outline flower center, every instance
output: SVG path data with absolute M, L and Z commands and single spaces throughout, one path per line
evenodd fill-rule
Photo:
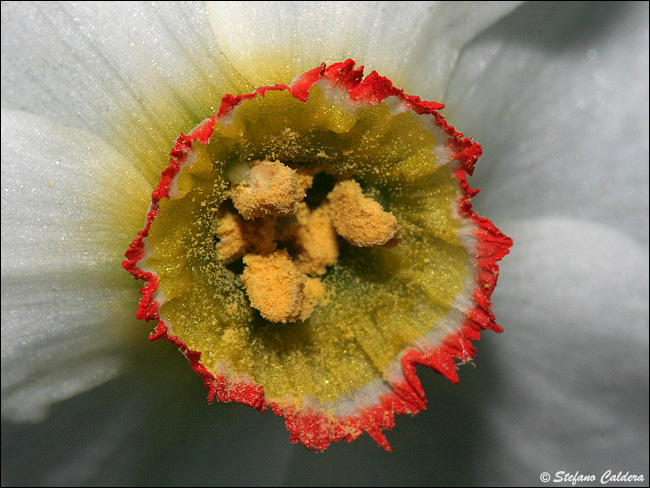
M 406 346 L 425 334 L 447 334 L 443 319 L 454 310 L 454 299 L 473 283 L 473 266 L 459 234 L 462 223 L 454 211 L 460 190 L 452 167 L 443 165 L 447 135 L 396 100 L 356 103 L 337 87 L 322 82 L 310 87 L 309 97 L 302 101 L 286 90 L 275 90 L 237 103 L 236 110 L 206 121 L 186 137 L 198 139 L 190 144 L 181 137 L 172 155 L 172 166 L 162 179 L 169 198 L 159 198 L 146 239 L 145 254 L 138 267 L 155 272 L 155 292 L 148 303 L 168 330 L 192 351 L 201 351 L 201 362 L 209 372 L 231 371 L 234 378 L 248 379 L 263 385 L 267 398 L 286 398 L 306 392 L 319 402 L 333 401 L 384 374 Z
M 379 203 L 364 195 L 359 184 L 353 178 L 338 181 L 324 199 L 311 207 L 306 202 L 307 194 L 313 187 L 315 169 L 293 169 L 277 160 L 273 161 L 258 161 L 232 172 L 245 175 L 245 180 L 231 183 L 228 200 L 222 205 L 214 221 L 217 256 L 226 264 L 242 258 L 244 267 L 241 278 L 252 307 L 258 310 L 263 318 L 273 322 L 304 320 L 310 317 L 316 305 L 325 298 L 325 290 L 319 277 L 327 273 L 327 268 L 335 265 L 339 256 L 338 234 L 353 246 L 394 248 L 401 238 L 401 229 L 394 215 L 384 211 Z

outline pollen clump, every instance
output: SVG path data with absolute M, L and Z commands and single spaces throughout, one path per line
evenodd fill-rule
M 278 161 L 264 161 L 252 166 L 250 180 L 234 186 L 230 195 L 235 207 L 244 219 L 250 219 L 266 215 L 286 215 L 295 213 L 297 205 L 305 196 L 305 191 L 296 171 Z
M 252 165 L 249 177 L 243 181 L 233 183 L 229 192 L 230 200 L 223 203 L 217 212 L 213 227 L 218 259 L 229 265 L 242 257 L 243 269 L 241 280 L 251 305 L 267 320 L 282 323 L 308 319 L 318 305 L 323 303 L 327 294 L 321 278 L 339 259 L 339 235 L 355 246 L 368 247 L 395 247 L 401 238 L 401 230 L 396 218 L 390 213 L 384 211 L 379 203 L 364 195 L 359 184 L 353 180 L 340 180 L 322 201 L 308 205 L 304 198 L 314 183 L 315 171 L 290 168 L 279 161 L 262 161 Z
M 244 257 L 243 261 L 246 266 L 241 277 L 251 302 L 251 306 L 259 310 L 265 319 L 275 322 L 281 322 L 294 321 L 300 318 L 303 304 L 309 305 L 305 295 L 306 275 L 297 269 L 287 251 L 283 249 L 266 255 L 248 254 Z
M 330 217 L 327 205 L 323 205 L 311 211 L 305 203 L 301 203 L 296 216 L 298 224 L 294 234 L 294 245 L 296 252 L 296 261 L 298 268 L 305 273 L 312 275 L 325 275 L 327 267 L 335 264 L 339 255 L 339 248 L 337 238 L 337 234 Z
M 333 224 L 338 234 L 353 245 L 361 247 L 380 247 L 391 248 L 396 246 L 401 238 L 401 228 L 393 213 L 385 212 L 379 203 L 365 196 L 359 184 L 353 180 L 345 180 L 337 183 L 327 197 L 330 203 L 330 213 Z
M 262 217 L 250 220 L 244 220 L 241 216 L 231 209 L 226 209 L 221 211 L 215 223 L 214 232 L 219 241 L 216 247 L 218 258 L 227 263 L 230 263 L 242 257 L 247 252 L 253 251 L 264 254 L 272 252 L 277 248 L 274 238 L 274 231 L 275 219 Z

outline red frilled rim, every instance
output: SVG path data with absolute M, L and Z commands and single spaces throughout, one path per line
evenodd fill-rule
M 419 97 L 408 95 L 374 71 L 363 79 L 363 67 L 355 67 L 355 61 L 349 60 L 328 66 L 324 64 L 295 78 L 290 85 L 278 84 L 261 87 L 249 94 L 224 96 L 218 113 L 199 125 L 188 135 L 181 134 L 170 153 L 170 164 L 161 174 L 161 181 L 153 192 L 144 228 L 129 246 L 122 266 L 136 278 L 146 282 L 141 291 L 137 317 L 146 321 L 157 320 L 157 325 L 150 337 L 150 342 L 162 337 L 175 344 L 202 378 L 207 389 L 209 402 L 238 402 L 264 412 L 267 406 L 277 415 L 284 417 L 291 442 L 300 443 L 311 449 L 324 450 L 333 441 L 353 441 L 365 431 L 381 446 L 392 451 L 383 432 L 394 427 L 394 414 L 415 413 L 425 409 L 426 397 L 415 371 L 418 364 L 427 366 L 455 383 L 459 381 L 456 360 L 463 362 L 476 356 L 471 341 L 479 339 L 481 329 L 502 332 L 491 311 L 490 297 L 496 284 L 499 270 L 497 262 L 509 252 L 513 240 L 503 234 L 488 220 L 476 215 L 469 200 L 480 191 L 471 189 L 467 181 L 482 150 L 480 146 L 451 127 L 437 111 L 445 106 L 436 102 L 421 101 Z M 243 102 L 274 90 L 286 90 L 298 100 L 306 101 L 312 86 L 322 79 L 346 92 L 352 103 L 366 106 L 378 104 L 389 97 L 396 97 L 407 108 L 419 114 L 430 114 L 438 127 L 450 136 L 448 147 L 452 159 L 458 162 L 454 174 L 462 191 L 458 204 L 459 215 L 473 224 L 475 270 L 474 306 L 465 312 L 466 318 L 457 331 L 449 334 L 438 344 L 429 348 L 407 349 L 400 357 L 405 379 L 391 383 L 392 391 L 382 395 L 374 406 L 363 408 L 354 414 L 333 419 L 318 411 L 308 409 L 296 411 L 290 406 L 266 402 L 263 386 L 240 380 L 232 381 L 224 374 L 212 374 L 200 363 L 200 351 L 192 351 L 177 337 L 173 336 L 159 314 L 159 305 L 152 297 L 158 286 L 158 278 L 152 273 L 139 268 L 138 263 L 145 255 L 145 243 L 151 224 L 159 212 L 159 203 L 162 198 L 169 197 L 172 184 L 191 151 L 193 142 L 208 143 L 217 119 L 224 119 Z

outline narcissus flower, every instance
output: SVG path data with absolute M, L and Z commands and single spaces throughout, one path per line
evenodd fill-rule
M 272 408 L 286 417 L 295 440 L 318 449 L 335 439 L 352 439 L 365 429 L 384 446 L 381 429 L 392 425 L 392 411 L 418 411 L 424 398 L 413 368 L 421 360 L 453 378 L 457 361 L 469 358 L 468 327 L 443 339 L 440 319 L 451 300 L 421 278 L 433 267 L 457 289 L 464 268 L 451 266 L 455 252 L 465 255 L 465 277 L 493 266 L 499 252 L 482 261 L 472 257 L 508 243 L 477 248 L 476 230 L 492 227 L 472 215 L 463 182 L 477 146 L 452 132 L 437 115 L 483 144 L 485 151 L 472 182 L 487 191 L 472 202 L 516 239 L 494 306 L 510 333 L 494 337 L 487 363 L 465 377 L 491 377 L 485 389 L 455 415 L 443 449 L 426 443 L 441 436 L 415 436 L 376 471 L 403 480 L 405 472 L 430 477 L 435 466 L 466 474 L 467 463 L 492 467 L 475 479 L 529 479 L 561 461 L 570 469 L 585 469 L 579 454 L 565 450 L 569 437 L 600 461 L 616 464 L 618 452 L 641 453 L 633 394 L 648 381 L 639 352 L 647 351 L 647 274 L 647 203 L 647 171 L 637 165 L 647 152 L 646 85 L 638 82 L 647 68 L 646 6 L 611 12 L 604 7 L 530 5 L 478 38 L 477 34 L 511 11 L 514 5 L 402 4 L 142 4 L 2 4 L 2 393 L 3 418 L 39 421 L 56 402 L 92 390 L 53 409 L 55 417 L 32 429 L 3 424 L 3 477 L 54 483 L 91 476 L 116 482 L 198 476 L 196 466 L 219 466 L 219 476 L 238 463 L 213 461 L 251 445 L 246 435 L 222 449 L 229 426 L 281 451 L 289 444 L 261 432 L 275 424 L 269 416 L 243 416 L 257 428 L 242 427 L 236 416 L 212 430 L 227 406 L 204 411 L 201 399 L 178 413 L 173 410 L 196 390 L 183 389 L 162 360 L 158 390 L 176 389 L 174 401 L 147 384 L 119 389 L 117 380 L 91 391 L 132 366 L 142 371 L 164 343 L 142 350 L 144 323 L 134 319 L 139 286 L 121 267 L 125 249 L 146 224 L 151 231 L 142 249 L 136 243 L 126 265 L 159 280 L 155 293 L 150 281 L 139 314 L 161 320 L 156 331 L 179 344 L 216 398 Z M 450 185 L 429 185 L 456 205 L 414 210 L 417 182 L 444 177 Z M 316 340 L 351 344 L 366 356 L 367 374 L 340 361 L 332 369 L 323 358 L 359 358 L 335 347 L 312 347 Z M 294 463 L 292 473 L 324 474 L 309 467 L 363 447 L 363 441 Z M 367 157 L 379 143 L 414 151 L 411 165 L 390 161 L 390 150 Z M 158 439 L 178 430 L 183 456 L 170 457 Z M 468 426 L 457 419 L 476 419 L 487 432 L 462 449 Z M 409 140 L 390 141 L 387 128 L 410 123 Z M 476 293 L 460 290 L 459 312 L 473 311 Z M 330 133 L 331 139 L 309 138 L 308 121 Z M 201 314 L 186 305 L 194 300 L 224 313 Z M 263 297 L 267 284 L 275 297 L 289 297 L 279 309 Z M 222 98 L 272 86 L 264 97 Z M 445 403 L 434 388 L 425 388 L 435 411 Z M 406 427 L 425 424 L 422 414 L 391 433 L 398 440 Z M 357 382 L 346 390 L 341 377 L 326 377 L 325 372 L 340 371 Z M 291 134 L 298 136 L 303 153 L 287 153 Z M 408 98 L 405 94 L 446 103 L 445 109 Z M 338 460 L 337 467 L 364 462 L 353 455 Z M 492 277 L 487 273 L 474 282 L 486 284 L 486 300 Z M 143 223 L 153 201 L 161 212 Z M 396 313 L 409 326 L 391 330 Z M 446 161 L 432 174 L 419 174 L 438 161 Z M 57 438 L 54 449 L 31 448 Z M 326 328 L 309 328 L 338 313 Z M 352 148 L 360 133 L 364 121 L 366 140 Z M 38 452 L 39 462 L 29 462 L 25 452 Z M 310 72 L 314 83 L 295 78 Z M 489 314 L 477 323 L 493 325 Z M 260 110 L 270 121 L 261 125 Z M 195 321 L 174 320 L 184 314 Z

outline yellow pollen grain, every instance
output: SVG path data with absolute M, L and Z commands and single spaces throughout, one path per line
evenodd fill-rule
M 295 261 L 299 270 L 309 275 L 322 275 L 326 273 L 327 267 L 335 264 L 339 256 L 339 248 L 336 231 L 333 225 L 326 205 L 322 205 L 313 210 L 309 209 L 305 203 L 301 203 L 298 209 L 297 216 L 298 225 L 296 227 L 294 235 L 294 245 L 296 249 Z
M 230 195 L 235 207 L 244 219 L 250 219 L 266 215 L 286 215 L 295 213 L 297 204 L 305 197 L 305 189 L 302 188 L 301 183 L 296 171 L 278 161 L 262 161 L 254 165 L 251 169 L 251 175 L 249 180 L 236 185 L 231 190 Z
M 379 203 L 365 196 L 359 184 L 353 180 L 345 180 L 337 183 L 332 191 L 328 194 L 327 199 L 330 203 L 329 208 L 331 219 L 338 234 L 353 245 L 361 247 L 380 247 L 391 248 L 396 246 L 401 238 L 401 228 L 395 216 L 389 212 L 385 212 Z
M 271 217 L 262 217 L 246 221 L 235 212 L 229 209 L 220 212 L 215 225 L 214 234 L 220 239 L 216 247 L 218 258 L 227 263 L 233 262 L 241 257 L 247 252 L 251 251 L 264 254 L 272 252 L 277 248 L 274 236 L 275 219 Z
M 315 174 L 319 171 L 312 169 L 306 169 L 300 168 L 302 169 L 297 170 L 296 174 L 300 188 L 305 192 L 312 187 Z
M 325 290 L 323 284 L 319 278 L 307 276 L 304 289 L 305 297 L 300 315 L 300 320 L 305 320 L 310 317 L 313 311 L 318 304 L 322 303 L 325 297 Z
M 218 258 L 225 262 L 229 263 L 243 256 L 247 247 L 247 242 L 241 217 L 237 214 L 231 211 L 225 211 L 220 214 L 215 222 L 214 233 L 220 240 L 216 247 Z
M 252 306 L 258 310 L 265 319 L 275 322 L 285 322 L 299 320 L 303 311 L 303 305 L 309 306 L 309 299 L 305 305 L 305 287 L 307 279 L 306 275 L 298 270 L 285 248 L 267 255 L 249 254 L 244 256 L 243 260 L 245 267 L 241 277 Z

